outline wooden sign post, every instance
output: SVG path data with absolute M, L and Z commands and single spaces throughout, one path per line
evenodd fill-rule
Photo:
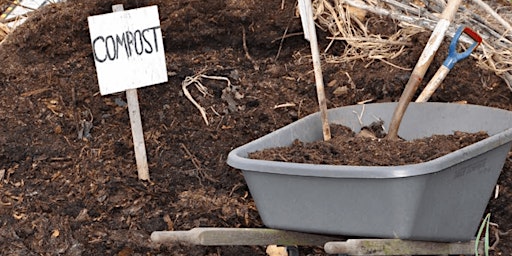
M 111 13 L 88 17 L 94 59 L 97 72 L 99 87 L 102 95 L 125 91 L 127 99 L 137 167 L 139 180 L 149 180 L 149 173 L 137 92 L 137 88 L 160 83 L 167 82 L 167 73 L 163 43 L 157 7 L 153 6 L 124 11 L 123 5 L 114 5 Z

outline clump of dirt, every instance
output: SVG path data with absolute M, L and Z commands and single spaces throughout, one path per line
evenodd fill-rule
M 486 132 L 469 133 L 457 131 L 453 134 L 447 135 L 437 135 L 408 141 L 404 140 L 394 140 L 384 139 L 385 134 L 379 132 L 378 136 L 367 135 L 361 136 L 362 133 L 354 133 L 350 128 L 340 125 L 331 125 L 331 129 L 333 137 L 330 141 L 318 141 L 307 143 L 295 140 L 293 144 L 287 147 L 271 148 L 250 153 L 249 157 L 254 159 L 287 162 L 317 164 L 336 165 L 369 166 L 395 166 L 420 163 L 429 161 L 440 157 L 475 143 L 488 137 Z M 372 128 L 377 125 L 371 125 Z

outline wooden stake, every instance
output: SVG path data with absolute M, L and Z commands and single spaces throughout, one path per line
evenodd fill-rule
M 132 133 L 135 155 L 137 167 L 138 174 L 138 178 L 142 180 L 150 180 L 147 160 L 146 151 L 143 132 L 138 99 L 137 89 L 127 89 L 126 92 L 127 101 L 129 114 Z M 122 4 L 112 5 L 113 12 L 124 11 L 124 8 Z
M 445 243 L 439 242 L 417 241 L 412 241 L 396 239 L 350 239 L 343 242 L 327 242 L 324 246 L 324 250 L 329 254 L 358 255 L 455 255 L 453 254 L 472 255 L 475 253 L 475 243 L 479 243 L 477 241 Z M 479 252 L 483 253 L 482 246 L 480 246 Z
M 311 49 L 314 70 L 315 76 L 316 88 L 322 123 L 323 135 L 324 141 L 327 141 L 331 139 L 331 135 L 328 118 L 326 100 L 320 58 L 317 39 L 315 26 L 313 18 L 311 0 L 304 0 L 305 5 L 304 12 L 299 15 L 306 15 L 307 27 L 304 31 L 310 34 L 305 38 L 309 38 Z
M 267 245 L 271 244 L 286 245 L 311 245 L 322 246 L 326 243 L 332 241 L 340 241 L 336 237 L 320 235 L 266 228 L 207 228 L 209 227 L 202 228 L 200 227 L 185 231 L 156 231 L 151 234 L 151 241 L 157 243 L 167 243 L 172 244 L 181 243 L 185 243 L 197 245 L 214 246 L 237 245 Z
M 483 253 L 483 242 L 474 240 L 465 242 L 440 242 L 420 241 L 393 239 L 352 239 L 346 240 L 340 237 L 318 234 L 313 234 L 275 229 L 259 228 L 232 228 L 198 227 L 190 230 L 182 231 L 156 231 L 151 234 L 151 241 L 155 243 L 166 244 L 187 244 L 207 246 L 214 246 L 271 245 L 276 244 L 285 246 L 289 245 L 308 246 L 323 246 L 326 253 L 330 254 L 363 255 L 462 255 L 472 255 L 475 251 L 475 244 L 479 245 L 478 253 Z

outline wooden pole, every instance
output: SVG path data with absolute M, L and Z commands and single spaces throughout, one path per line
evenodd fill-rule
M 272 244 L 285 245 L 310 245 L 321 246 L 330 241 L 338 241 L 335 237 L 282 230 L 263 228 L 218 228 L 200 227 L 185 231 L 154 231 L 151 235 L 151 241 L 157 243 L 167 243 L 172 244 L 181 243 L 185 243 L 197 245 L 214 246 L 237 245 L 268 245 Z
M 358 255 L 432 255 L 473 255 L 475 252 L 475 244 L 477 243 L 484 244 L 481 242 L 475 241 L 447 243 L 423 241 L 414 241 L 395 239 L 351 239 L 341 242 L 327 242 L 324 246 L 324 250 L 329 254 Z M 480 246 L 479 253 L 483 252 L 483 246 Z
M 305 5 L 304 12 L 299 15 L 306 15 L 306 19 L 308 26 L 305 32 L 309 32 L 309 35 L 305 38 L 309 38 L 312 56 L 315 77 L 316 87 L 317 94 L 321 117 L 323 134 L 324 141 L 327 141 L 331 139 L 331 135 L 328 118 L 326 100 L 320 58 L 315 26 L 313 18 L 311 0 L 304 0 Z
M 442 242 L 420 241 L 393 239 L 352 239 L 346 240 L 341 237 L 318 234 L 314 234 L 282 230 L 262 228 L 230 228 L 200 227 L 184 231 L 156 231 L 151 234 L 151 240 L 153 243 L 166 244 L 187 244 L 207 246 L 214 246 L 271 245 L 275 244 L 287 246 L 295 245 L 302 246 L 323 246 L 326 253 L 330 254 L 357 255 L 462 255 L 472 255 L 475 251 L 475 245 L 479 245 L 478 253 L 483 253 L 483 242 L 474 240 L 465 242 Z
M 463 0 L 450 0 L 447 5 L 441 16 L 441 18 L 430 37 L 420 57 L 400 98 L 397 106 L 394 111 L 392 119 L 390 123 L 389 131 L 385 139 L 398 140 L 398 131 L 404 114 L 415 93 L 434 57 L 438 49 L 444 38 L 444 36 L 460 5 Z
M 126 92 L 127 102 L 130 120 L 132 134 L 135 154 L 136 161 L 138 174 L 138 178 L 142 180 L 150 180 L 144 138 L 140 113 L 138 98 L 137 89 L 127 89 Z M 124 11 L 124 8 L 122 4 L 112 5 L 113 12 Z

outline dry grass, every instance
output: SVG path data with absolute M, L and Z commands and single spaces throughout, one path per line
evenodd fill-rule
M 9 27 L 2 23 L 0 23 L 0 42 L 4 40 L 10 32 L 11 30 L 10 31 Z
M 407 67 L 400 67 L 396 64 L 392 64 L 392 60 L 401 55 L 409 44 L 409 38 L 419 32 L 424 31 L 424 29 L 417 27 L 404 27 L 391 35 L 374 34 L 369 31 L 366 16 L 366 11 L 356 8 L 351 7 L 340 0 L 319 0 L 314 2 L 315 11 L 314 13 L 316 21 L 320 26 L 328 31 L 332 36 L 327 38 L 333 42 L 337 40 L 343 40 L 346 44 L 340 56 L 326 56 L 328 62 L 346 62 L 359 59 L 363 59 L 371 61 L 380 60 L 395 67 L 405 69 L 410 69 Z M 327 52 L 332 44 L 324 51 Z
M 353 60 L 362 59 L 370 61 L 379 60 L 398 68 L 409 69 L 412 67 L 401 67 L 391 61 L 404 53 L 404 49 L 409 45 L 409 40 L 413 35 L 426 30 L 432 30 L 439 19 L 439 14 L 443 11 L 443 1 L 436 0 L 427 4 L 419 0 L 413 1 L 385 0 L 381 1 L 371 0 L 313 0 L 314 17 L 318 26 L 332 34 L 327 38 L 333 41 L 341 40 L 345 43 L 342 54 L 335 56 L 326 54 L 325 58 L 329 62 L 349 62 Z M 461 7 L 447 34 L 451 37 L 458 26 L 463 25 L 470 27 L 481 35 L 484 40 L 481 46 L 476 49 L 472 56 L 477 59 L 480 68 L 490 70 L 502 77 L 512 91 L 512 31 L 508 31 L 503 25 L 496 21 L 496 15 L 510 23 L 512 6 L 492 6 L 498 13 L 487 13 L 473 3 L 466 3 L 466 6 Z M 391 35 L 384 35 L 371 33 L 368 28 L 367 12 L 372 12 L 378 15 L 391 17 L 396 20 L 399 27 L 398 31 Z M 462 36 L 461 41 L 468 42 L 469 39 Z M 327 53 L 330 49 L 331 45 L 325 49 Z

